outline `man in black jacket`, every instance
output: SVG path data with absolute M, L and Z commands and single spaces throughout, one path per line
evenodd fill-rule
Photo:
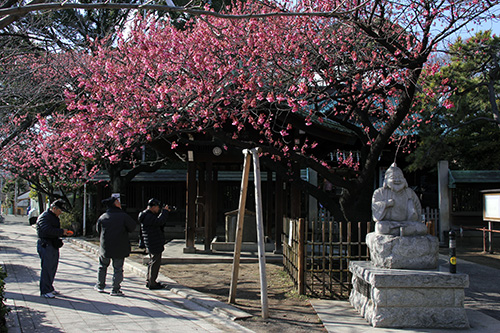
M 121 202 L 115 197 L 111 197 L 102 201 L 108 208 L 106 212 L 100 216 L 96 224 L 96 229 L 100 236 L 100 249 L 99 264 L 97 282 L 94 289 L 99 292 L 104 292 L 107 269 L 111 261 L 114 269 L 111 296 L 122 296 L 124 295 L 120 288 L 123 280 L 123 269 L 125 257 L 129 256 L 131 249 L 129 238 L 129 233 L 135 229 L 136 223 L 128 214 L 121 209 Z
M 40 292 L 42 297 L 49 298 L 53 298 L 59 293 L 54 289 L 53 284 L 57 270 L 59 258 L 59 248 L 64 244 L 60 238 L 62 236 L 69 236 L 73 234 L 73 232 L 67 229 L 62 229 L 60 226 L 59 216 L 65 208 L 65 202 L 59 199 L 51 203 L 49 208 L 38 217 L 36 225 L 38 237 L 37 247 L 37 251 L 41 259 Z
M 164 249 L 165 238 L 163 229 L 166 223 L 167 216 L 170 209 L 167 204 L 162 210 L 160 201 L 153 198 L 148 201 L 147 209 L 139 213 L 138 219 L 140 223 L 145 246 L 148 251 L 150 258 L 148 265 L 147 282 L 146 286 L 150 289 L 162 289 L 166 287 L 156 281 L 160 269 L 162 253 Z

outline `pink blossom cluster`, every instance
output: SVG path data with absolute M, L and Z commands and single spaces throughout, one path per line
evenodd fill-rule
M 308 157 L 325 166 L 332 165 L 323 153 L 336 147 L 321 147 L 307 127 L 343 125 L 357 135 L 364 149 L 373 150 L 372 158 L 377 159 L 386 140 L 398 140 L 401 135 L 409 135 L 397 131 L 402 124 L 419 118 L 410 113 L 417 83 L 422 70 L 437 43 L 458 23 L 480 15 L 496 2 L 419 0 L 406 2 L 382 1 L 343 1 L 317 0 L 289 2 L 286 8 L 293 8 L 297 15 L 231 19 L 209 16 L 199 17 L 182 31 L 164 20 L 149 16 L 138 16 L 129 32 L 122 35 L 114 45 L 108 46 L 105 41 L 96 42 L 96 54 L 80 53 L 70 70 L 71 76 L 76 82 L 66 85 L 67 109 L 44 119 L 19 146 L 24 148 L 9 154 L 10 164 L 17 156 L 21 160 L 40 159 L 51 168 L 70 168 L 73 175 L 81 175 L 83 163 L 90 161 L 117 162 L 129 155 L 131 149 L 143 143 L 184 131 L 230 130 L 233 139 L 240 139 L 249 127 L 260 135 L 260 142 L 279 150 L 282 156 L 272 156 L 277 160 L 294 152 Z M 247 1 L 233 8 L 233 15 L 276 12 L 262 1 Z M 306 126 L 305 137 L 297 141 L 293 139 L 298 128 L 292 124 L 291 117 L 301 117 Z M 360 169 L 360 161 L 343 154 L 339 162 L 352 168 Z M 332 13 L 328 15 L 301 15 L 307 13 Z M 175 140 L 169 145 L 175 150 L 179 145 Z M 50 153 L 58 157 L 51 161 Z M 14 167 L 23 167 L 21 162 Z

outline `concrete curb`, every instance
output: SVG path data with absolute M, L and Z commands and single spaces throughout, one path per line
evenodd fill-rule
M 193 289 L 188 288 L 161 274 L 158 275 L 160 279 L 167 282 L 168 286 L 167 289 L 176 294 L 204 308 L 209 310 L 216 315 L 232 321 L 250 318 L 252 315 L 237 308 L 206 295 Z M 99 253 L 99 246 L 78 238 L 69 237 L 64 239 L 72 244 L 73 244 L 98 257 Z M 126 260 L 124 266 L 129 270 L 140 276 L 147 276 L 147 268 L 144 266 L 130 260 Z

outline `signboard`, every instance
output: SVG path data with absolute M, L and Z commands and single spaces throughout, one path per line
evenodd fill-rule
M 484 196 L 483 220 L 488 221 L 500 221 L 500 193 L 485 193 Z

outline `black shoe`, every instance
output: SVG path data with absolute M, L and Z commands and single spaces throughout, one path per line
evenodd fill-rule
M 158 284 L 152 285 L 147 285 L 147 286 L 150 290 L 154 290 L 165 289 L 166 287 L 166 286 L 159 283 Z

